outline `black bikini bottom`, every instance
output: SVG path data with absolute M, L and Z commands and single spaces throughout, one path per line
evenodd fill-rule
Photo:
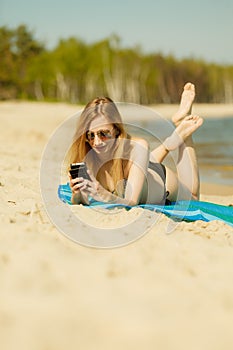
M 172 203 L 167 199 L 167 198 L 169 194 L 169 191 L 166 191 L 166 169 L 164 165 L 160 163 L 156 163 L 149 161 L 149 163 L 148 168 L 152 169 L 154 171 L 160 176 L 163 181 L 164 185 L 164 199 L 165 205 L 168 205 Z

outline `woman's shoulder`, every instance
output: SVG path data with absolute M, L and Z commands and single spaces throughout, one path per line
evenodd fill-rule
M 131 149 L 130 156 L 131 160 L 137 159 L 140 157 L 144 158 L 145 156 L 146 158 L 149 151 L 149 147 L 148 143 L 145 139 L 137 137 L 132 137 L 131 140 Z
M 137 145 L 142 146 L 148 148 L 149 144 L 148 144 L 147 140 L 143 139 L 144 138 L 134 137 L 134 135 L 131 139 L 133 144 L 136 146 Z

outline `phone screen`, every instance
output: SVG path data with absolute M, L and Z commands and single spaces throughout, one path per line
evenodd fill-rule
M 71 167 L 70 172 L 72 178 L 74 179 L 78 177 L 83 177 L 83 178 L 91 181 L 91 179 L 88 173 L 87 172 L 87 168 L 85 163 L 83 162 L 81 163 L 74 163 L 69 167 Z

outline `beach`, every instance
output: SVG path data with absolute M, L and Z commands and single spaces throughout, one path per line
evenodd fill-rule
M 1 140 L 0 214 L 1 218 L 0 249 L 0 348 L 6 350 L 45 350 L 108 349 L 211 350 L 231 350 L 233 342 L 233 227 L 219 221 L 179 222 L 169 235 L 166 230 L 171 220 L 161 213 L 158 221 L 139 239 L 125 246 L 113 249 L 96 249 L 83 246 L 71 241 L 56 228 L 48 216 L 41 196 L 39 176 L 42 155 L 47 144 L 57 127 L 68 118 L 80 110 L 79 106 L 57 103 L 16 102 L 0 102 Z M 140 216 L 143 209 L 139 208 L 129 212 L 122 208 L 116 215 L 101 214 L 80 206 L 80 214 L 87 223 L 105 219 L 107 225 L 114 227 Z M 201 184 L 201 200 L 224 205 L 233 205 L 233 187 L 210 182 Z M 195 105 L 194 112 L 206 117 L 232 117 L 233 105 Z M 151 106 L 168 119 L 178 106 Z

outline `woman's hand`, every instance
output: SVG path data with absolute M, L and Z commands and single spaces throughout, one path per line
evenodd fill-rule
M 86 183 L 85 185 L 85 180 L 83 177 L 72 179 L 71 175 L 69 175 L 70 182 L 69 182 L 72 193 L 72 200 L 71 200 L 73 204 L 81 204 L 79 203 L 89 204 L 88 195 L 89 194 L 85 193 Z
M 91 197 L 92 198 L 97 201 L 104 202 L 108 202 L 110 198 L 111 194 L 111 193 L 106 190 L 96 179 L 90 172 L 88 169 L 87 171 L 91 179 L 91 181 L 86 179 L 82 182 L 82 186 L 80 188 L 81 193 Z
M 106 190 L 96 179 L 90 172 L 89 170 L 87 171 L 91 179 L 91 180 L 86 179 L 82 177 L 73 179 L 70 175 L 70 186 L 72 193 L 72 202 L 73 204 L 77 204 L 81 203 L 88 204 L 90 203 L 89 198 L 90 197 L 97 201 L 104 202 L 105 202 L 109 201 L 111 194 L 111 193 Z

